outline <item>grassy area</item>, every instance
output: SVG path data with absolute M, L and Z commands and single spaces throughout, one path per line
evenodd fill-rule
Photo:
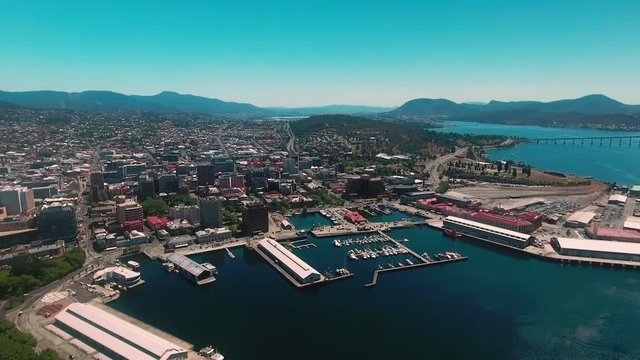
M 85 259 L 85 255 L 84 251 L 78 248 L 74 248 L 63 256 L 59 258 L 48 260 L 44 260 L 37 258 L 29 258 L 16 261 L 12 266 L 11 270 L 0 271 L 0 300 L 9 300 L 9 306 L 14 306 L 23 301 L 24 295 L 35 289 L 48 284 L 67 275 L 83 266 Z
M 532 169 L 528 166 L 523 166 L 510 162 L 502 163 L 504 162 L 481 163 L 467 159 L 460 159 L 449 162 L 446 166 L 444 173 L 447 177 L 470 180 L 490 182 L 491 183 L 500 183 L 530 185 L 578 186 L 579 185 L 588 185 L 592 182 L 587 179 L 579 178 L 571 176 L 563 176 L 546 173 Z
M 7 360 L 53 360 L 60 359 L 54 351 L 48 349 L 40 353 L 36 353 L 34 350 L 36 343 L 35 339 L 31 336 L 18 331 L 13 324 L 3 319 L 0 319 L 0 359 Z

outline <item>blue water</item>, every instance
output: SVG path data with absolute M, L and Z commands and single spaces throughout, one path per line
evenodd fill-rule
M 228 359 L 331 359 L 335 360 L 374 359 L 640 359 L 640 343 L 636 340 L 640 325 L 640 290 L 637 272 L 560 265 L 541 261 L 468 240 L 452 240 L 431 228 L 396 229 L 390 233 L 396 239 L 410 239 L 406 244 L 420 253 L 455 250 L 471 258 L 467 261 L 400 272 L 382 274 L 374 288 L 363 288 L 370 281 L 375 264 L 367 261 L 351 261 L 346 259 L 347 248 L 331 246 L 332 239 L 310 239 L 319 246 L 295 251 L 319 271 L 337 267 L 347 267 L 356 274 L 353 278 L 302 290 L 296 289 L 256 254 L 243 248 L 234 249 L 237 258 L 231 259 L 223 252 L 209 253 L 194 257 L 198 261 L 209 261 L 218 267 L 220 273 L 216 282 L 199 287 L 178 276 L 163 271 L 159 262 L 140 259 L 145 284 L 128 292 L 111 306 L 199 346 L 211 344 L 219 347 Z
M 570 173 L 583 176 L 590 176 L 603 181 L 629 185 L 640 183 L 640 147 L 636 138 L 630 148 L 626 139 L 621 147 L 615 139 L 611 147 L 607 141 L 601 146 L 599 142 L 593 145 L 565 144 L 521 144 L 512 148 L 491 150 L 488 155 L 495 160 L 514 160 L 521 161 L 541 169 Z M 534 138 L 618 136 L 640 135 L 640 132 L 626 132 L 583 129 L 550 128 L 531 126 L 526 126 L 491 124 L 467 122 L 451 122 L 446 123 L 445 127 L 436 130 L 440 132 L 448 132 L 478 134 L 493 134 Z
M 332 222 L 326 217 L 317 212 L 315 212 L 302 215 L 294 216 L 289 219 L 296 229 L 301 230 L 305 229 L 306 230 L 310 229 L 315 226 L 325 226 L 332 225 Z

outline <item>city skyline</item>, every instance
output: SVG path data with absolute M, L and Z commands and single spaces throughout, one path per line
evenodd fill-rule
M 51 90 L 71 91 L 108 90 L 129 94 L 150 95 L 167 90 L 253 104 L 263 107 L 278 106 L 294 107 L 345 104 L 394 107 L 414 98 L 446 98 L 458 102 L 500 100 L 532 100 L 547 101 L 601 93 L 628 104 L 640 103 L 636 90 L 640 75 L 634 68 L 640 49 L 631 45 L 640 40 L 635 27 L 640 21 L 640 4 L 629 1 L 615 2 L 520 2 L 516 5 L 493 2 L 450 4 L 411 1 L 392 4 L 380 1 L 345 4 L 333 1 L 300 3 L 284 1 L 266 4 L 250 1 L 241 6 L 225 3 L 176 2 L 161 4 L 150 2 L 97 4 L 89 9 L 78 2 L 27 4 L 13 2 L 0 16 L 0 38 L 5 46 L 5 55 L 0 60 L 0 89 L 10 91 Z

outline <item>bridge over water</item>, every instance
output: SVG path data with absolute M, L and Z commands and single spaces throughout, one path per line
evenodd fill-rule
M 550 144 L 595 145 L 607 145 L 611 146 L 615 145 L 622 146 L 626 145 L 630 147 L 634 145 L 640 146 L 640 135 L 626 135 L 622 136 L 607 136 L 585 137 L 566 137 L 544 138 L 531 138 L 526 140 L 530 143 L 537 144 Z

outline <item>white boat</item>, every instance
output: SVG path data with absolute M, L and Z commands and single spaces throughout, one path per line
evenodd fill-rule
M 216 360 L 223 360 L 224 356 L 216 349 L 210 346 L 206 346 L 199 351 L 199 354 L 209 359 Z
M 134 271 L 139 272 L 140 268 L 140 264 L 137 262 L 132 260 L 127 262 L 127 266 L 133 270 Z
M 336 240 L 333 241 L 333 245 L 337 247 L 343 246 L 342 245 L 340 241 L 336 239 Z
M 175 265 L 173 263 L 169 262 L 163 262 L 162 265 L 164 269 L 170 272 L 174 271 L 175 267 Z

